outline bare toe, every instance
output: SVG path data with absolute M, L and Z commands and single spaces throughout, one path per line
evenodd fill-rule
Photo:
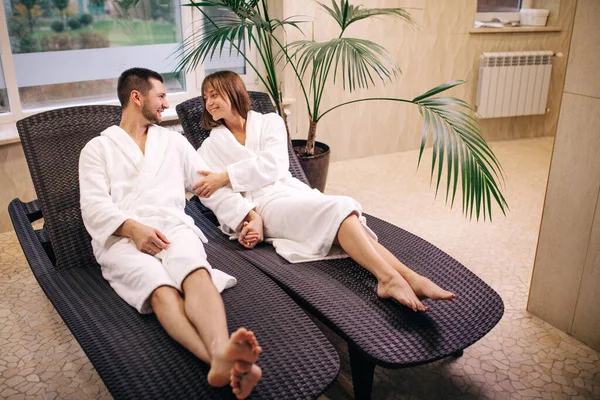
M 415 311 L 426 311 L 427 307 L 423 305 L 414 292 L 410 285 L 400 275 L 383 284 L 379 281 L 377 291 L 379 297 L 384 298 L 391 298 L 397 301 L 401 304 Z
M 455 301 L 457 296 L 453 293 L 443 289 L 429 279 L 417 274 L 412 275 L 414 276 L 407 277 L 407 281 L 413 290 L 416 295 L 420 298 L 429 298 L 433 300 L 440 300 Z

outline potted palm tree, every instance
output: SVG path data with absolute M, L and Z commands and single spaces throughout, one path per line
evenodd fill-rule
M 495 156 L 480 133 L 473 111 L 467 103 L 458 98 L 438 95 L 464 82 L 456 81 L 444 83 L 412 99 L 389 97 L 359 98 L 324 108 L 322 101 L 325 88 L 339 83 L 350 92 L 360 88 L 368 88 L 378 80 L 385 84 L 397 77 L 400 69 L 386 49 L 372 41 L 345 36 L 348 27 L 364 19 L 380 17 L 396 18 L 408 23 L 412 22 L 410 15 L 402 8 L 366 8 L 350 4 L 349 0 L 331 0 L 331 7 L 317 2 L 340 26 L 339 36 L 325 42 L 302 40 L 287 44 L 280 40 L 286 29 L 301 29 L 300 25 L 305 22 L 293 17 L 282 20 L 271 17 L 265 0 L 190 0 L 189 6 L 197 8 L 205 17 L 205 27 L 184 40 L 181 47 L 183 55 L 176 69 L 193 70 L 200 63 L 216 54 L 220 54 L 227 44 L 245 58 L 248 66 L 253 69 L 274 101 L 277 112 L 285 119 L 277 71 L 279 65 L 292 69 L 299 83 L 310 119 L 308 137 L 298 154 L 304 167 L 307 160 L 315 156 L 317 126 L 321 118 L 339 108 L 353 103 L 369 101 L 388 101 L 415 104 L 424 120 L 418 164 L 426 146 L 428 138 L 432 138 L 433 161 L 430 175 L 436 178 L 436 195 L 442 180 L 446 182 L 446 201 L 453 204 L 459 181 L 461 182 L 463 212 L 471 217 L 491 217 L 491 205 L 495 202 L 504 214 L 507 204 L 496 181 L 503 179 L 502 170 Z M 258 67 L 242 52 L 243 40 L 248 40 L 257 51 L 265 73 L 261 74 Z M 205 7 L 217 7 L 231 11 L 226 17 L 212 17 L 205 12 Z M 305 167 L 305 171 L 311 173 L 310 168 Z

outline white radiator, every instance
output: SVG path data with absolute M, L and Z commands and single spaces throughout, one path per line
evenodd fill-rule
M 546 108 L 552 65 L 553 51 L 530 51 L 528 52 L 507 52 L 485 53 L 481 54 L 477 94 L 477 113 L 483 118 L 490 118 L 542 114 L 546 113 Z

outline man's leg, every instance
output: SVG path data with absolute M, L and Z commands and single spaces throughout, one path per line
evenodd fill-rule
M 382 245 L 369 236 L 369 238 L 377 251 L 395 270 L 399 272 L 402 277 L 408 282 L 415 293 L 420 298 L 430 298 L 434 300 L 446 300 L 453 301 L 456 299 L 456 295 L 441 288 L 430 280 L 420 275 L 409 268 L 400 261 L 388 250 Z
M 161 286 L 154 291 L 151 298 L 151 305 L 153 310 L 159 321 L 165 330 L 171 337 L 190 351 L 200 359 L 206 363 L 210 363 L 210 359 L 208 351 L 203 341 L 195 328 L 186 316 L 184 308 L 184 301 L 177 289 L 169 286 Z
M 184 304 L 185 314 L 197 331 L 206 348 L 211 367 L 208 377 L 209 383 L 214 386 L 222 386 L 230 383 L 233 366 L 237 362 L 251 367 L 257 360 L 260 353 L 262 351 L 253 333 L 243 328 L 239 329 L 229 337 L 228 333 L 224 306 L 221 297 L 213 283 L 207 270 L 202 268 L 190 273 L 184 280 L 182 285 L 185 299 Z M 251 369 L 247 382 L 240 382 L 249 395 L 258 380 L 254 375 L 259 372 Z M 247 383 L 254 381 L 251 386 Z
M 376 249 L 372 241 L 354 212 L 344 220 L 340 226 L 336 238 L 341 247 L 360 265 L 374 274 L 378 281 L 378 285 L 377 292 L 379 297 L 386 298 L 392 298 L 415 311 L 426 311 L 427 307 L 420 302 L 408 283 L 387 261 Z
M 155 313 L 162 326 L 169 335 L 203 361 L 209 362 L 208 352 L 198 333 L 185 314 L 183 299 L 178 290 L 171 286 L 175 284 L 163 265 L 160 259 L 141 252 L 137 249 L 132 241 L 119 241 L 111 246 L 98 261 L 102 266 L 102 272 L 104 277 L 121 297 L 140 312 L 147 312 L 145 303 L 149 299 L 150 306 Z M 148 294 L 148 287 L 156 288 L 152 293 Z

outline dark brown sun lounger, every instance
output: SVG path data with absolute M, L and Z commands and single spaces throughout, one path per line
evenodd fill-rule
M 376 278 L 350 259 L 332 260 L 291 264 L 275 253 L 273 246 L 261 245 L 252 251 L 242 250 L 231 242 L 231 248 L 237 248 L 239 253 L 276 282 L 301 306 L 315 316 L 348 343 L 354 388 L 356 399 L 369 399 L 372 387 L 374 367 L 378 365 L 389 368 L 404 368 L 432 362 L 450 356 L 461 356 L 464 349 L 480 339 L 497 324 L 504 312 L 503 302 L 497 293 L 469 270 L 447 254 L 426 241 L 398 227 L 372 216 L 366 215 L 369 226 L 378 236 L 381 243 L 410 268 L 427 277 L 442 287 L 455 293 L 459 297 L 455 303 L 424 300 L 431 309 L 425 313 L 415 313 L 391 300 L 381 300 L 376 296 Z M 209 134 L 200 127 L 203 98 L 197 97 L 181 104 L 176 107 L 185 135 L 196 149 Z M 250 92 L 252 109 L 261 113 L 275 112 L 267 93 Z M 295 178 L 308 182 L 291 147 L 289 147 L 290 169 Z M 197 201 L 195 206 L 217 223 L 209 211 Z
M 17 235 L 29 264 L 40 285 L 96 369 L 114 398 L 119 399 L 197 399 L 234 398 L 229 387 L 215 389 L 207 384 L 208 367 L 167 335 L 154 315 L 142 315 L 123 301 L 103 278 L 91 250 L 90 238 L 83 226 L 79 204 L 78 165 L 79 153 L 85 144 L 107 127 L 119 123 L 121 111 L 118 106 L 85 106 L 56 110 L 34 115 L 18 122 L 17 126 L 37 194 L 39 199 L 26 204 L 15 198 L 9 205 L 9 212 Z M 240 326 L 248 327 L 255 332 L 264 350 L 259 360 L 264 376 L 251 395 L 251 399 L 312 399 L 318 397 L 334 380 L 339 370 L 339 359 L 333 347 L 303 311 L 270 279 L 230 248 L 227 238 L 216 237 L 217 228 L 193 206 L 185 208 L 201 229 L 217 239 L 206 244 L 207 257 L 213 266 L 238 278 L 238 285 L 223 292 L 229 328 L 233 330 Z M 30 223 L 44 217 L 44 228 L 35 230 Z

